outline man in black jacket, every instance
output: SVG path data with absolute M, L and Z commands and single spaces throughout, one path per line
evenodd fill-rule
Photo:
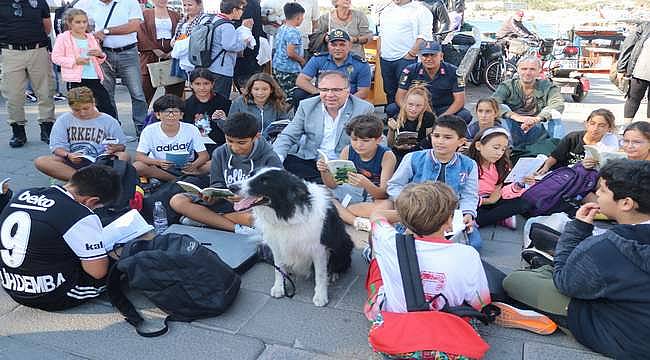
M 609 163 L 601 169 L 596 203 L 587 203 L 577 211 L 575 219 L 567 224 L 556 246 L 553 267 L 547 265 L 533 270 L 515 271 L 504 279 L 503 286 L 510 297 L 545 313 L 558 322 L 561 327 L 566 327 L 579 342 L 591 349 L 611 357 L 623 359 L 647 359 L 650 352 L 650 288 L 650 181 L 650 161 L 617 160 Z M 619 223 L 598 235 L 593 235 L 593 219 L 598 212 Z
M 433 16 L 433 34 L 444 32 L 448 30 L 450 25 L 450 20 L 447 8 L 442 0 L 423 0 L 422 4 L 430 10 Z
M 630 83 L 626 98 L 624 110 L 624 118 L 626 123 L 630 123 L 633 119 L 645 94 L 650 87 L 650 22 L 640 23 L 636 28 L 635 31 L 631 32 L 622 44 L 617 67 L 617 71 L 629 79 Z M 647 107 L 647 118 L 650 122 L 650 103 Z

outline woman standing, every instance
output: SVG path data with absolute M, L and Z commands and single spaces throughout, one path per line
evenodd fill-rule
M 367 17 L 363 12 L 351 9 L 351 0 L 331 0 L 334 8 L 328 13 L 322 15 L 319 20 L 320 30 L 327 33 L 332 29 L 343 29 L 350 35 L 352 44 L 351 53 L 355 54 L 365 59 L 364 46 L 372 37 L 372 33 L 369 29 L 369 25 Z
M 637 26 L 636 31 L 631 32 L 622 44 L 617 67 L 617 71 L 630 79 L 629 89 L 626 95 L 626 100 L 624 108 L 624 119 L 626 124 L 632 122 L 639 108 L 643 98 L 647 93 L 650 97 L 650 22 L 646 22 Z M 650 102 L 646 108 L 647 121 L 650 121 Z
M 190 63 L 188 58 L 189 42 L 189 37 L 194 27 L 210 18 L 204 15 L 202 0 L 183 0 L 184 16 L 178 24 L 172 41 L 173 53 L 172 75 L 187 79 L 190 72 L 194 71 L 194 66 Z
M 172 48 L 170 44 L 181 16 L 177 12 L 167 8 L 168 0 L 153 0 L 154 8 L 144 9 L 143 12 L 144 21 L 142 22 L 138 31 L 138 47 L 140 54 L 140 60 L 142 79 L 142 85 L 147 104 L 149 105 L 156 91 L 152 84 L 147 64 L 170 59 L 170 55 Z M 165 94 L 173 94 L 183 98 L 184 82 L 172 85 L 165 86 Z

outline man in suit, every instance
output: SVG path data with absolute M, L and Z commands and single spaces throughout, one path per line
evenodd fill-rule
M 319 156 L 318 150 L 324 152 L 330 160 L 339 158 L 339 154 L 346 145 L 350 144 L 350 137 L 343 131 L 350 119 L 358 115 L 371 113 L 375 110 L 372 104 L 355 96 L 350 94 L 349 81 L 347 74 L 333 70 L 320 72 L 318 80 L 319 96 L 301 101 L 293 120 L 289 124 L 278 136 L 273 146 L 275 151 L 283 161 L 285 169 L 308 181 L 321 183 L 321 177 L 316 167 L 316 163 Z

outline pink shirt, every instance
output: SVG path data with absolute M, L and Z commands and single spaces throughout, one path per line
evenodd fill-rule
M 495 164 L 490 164 L 487 168 L 481 165 L 482 173 L 479 178 L 479 206 L 482 204 L 483 200 L 495 191 L 499 177 L 497 169 Z M 527 190 L 518 187 L 514 182 L 503 186 L 501 190 L 501 198 L 508 199 L 516 198 L 522 195 Z
M 53 63 L 61 66 L 61 71 L 62 79 L 67 82 L 81 82 L 83 70 L 83 65 L 76 65 L 76 58 L 81 55 L 81 51 L 77 46 L 70 31 L 65 31 L 57 36 L 51 55 Z M 102 81 L 104 76 L 100 66 L 105 60 L 105 57 L 99 58 L 90 55 L 89 58 L 95 69 L 100 81 Z M 95 48 L 99 49 L 101 48 L 92 34 L 87 33 L 86 38 L 88 41 L 88 48 L 91 49 Z

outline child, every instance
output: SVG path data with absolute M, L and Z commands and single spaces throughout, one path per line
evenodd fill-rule
M 381 120 L 371 115 L 359 115 L 352 119 L 347 125 L 345 129 L 351 140 L 350 145 L 343 148 L 340 155 L 340 159 L 352 161 L 357 169 L 358 173 L 348 173 L 348 182 L 339 186 L 322 158 L 316 163 L 324 184 L 333 190 L 338 201 L 333 201 L 344 223 L 353 225 L 357 230 L 370 231 L 370 223 L 368 219 L 375 207 L 375 201 L 387 198 L 386 188 L 388 180 L 393 174 L 396 162 L 395 155 L 388 149 L 380 144 L 382 139 L 383 124 Z
M 371 215 L 372 231 L 372 244 L 374 255 L 380 270 L 383 281 L 383 310 L 393 312 L 407 312 L 396 247 L 396 231 L 390 222 L 400 221 L 407 229 L 407 233 L 415 235 L 418 261 L 422 278 L 427 279 L 423 286 L 427 300 L 432 300 L 435 295 L 442 293 L 447 300 L 449 306 L 457 306 L 466 302 L 478 310 L 491 302 L 486 275 L 477 251 L 469 246 L 451 242 L 443 237 L 444 232 L 451 227 L 452 216 L 459 203 L 451 187 L 439 182 L 426 181 L 419 184 L 408 184 L 395 199 L 395 210 L 377 210 Z M 445 301 L 438 298 L 431 303 L 432 310 L 440 310 Z
M 198 174 L 201 166 L 208 161 L 208 155 L 204 145 L 202 137 L 197 127 L 180 121 L 183 115 L 184 103 L 177 95 L 167 94 L 157 99 L 152 106 L 156 116 L 160 121 L 149 125 L 143 129 L 136 151 L 136 160 L 133 164 L 139 175 L 164 181 L 174 181 L 180 174 Z M 167 160 L 167 153 L 187 152 L 187 161 L 185 166 L 179 169 L 173 162 Z M 196 152 L 198 156 L 194 157 Z
M 514 230 L 516 226 L 515 214 L 523 214 L 529 209 L 528 203 L 518 197 L 526 190 L 523 184 L 515 183 L 504 185 L 504 181 L 510 170 L 509 151 L 509 134 L 507 130 L 497 127 L 492 127 L 480 131 L 469 147 L 468 154 L 478 165 L 479 201 L 478 215 L 476 220 L 479 225 L 483 226 L 497 223 Z
M 225 138 L 220 126 L 226 118 L 226 114 L 230 106 L 230 101 L 219 94 L 215 94 L 212 90 L 214 82 L 214 76 L 209 70 L 202 68 L 197 68 L 191 72 L 189 77 L 190 83 L 193 93 L 185 102 L 185 109 L 182 121 L 191 124 L 195 124 L 199 121 L 207 118 L 210 124 L 211 131 L 207 134 L 201 134 L 209 137 L 216 144 L 205 144 L 209 154 L 217 147 L 225 143 Z
M 248 113 L 254 116 L 258 119 L 258 129 L 266 138 L 266 128 L 273 122 L 283 119 L 287 119 L 291 118 L 287 110 L 289 106 L 285 100 L 285 94 L 273 77 L 266 73 L 260 72 L 251 76 L 247 82 L 242 95 L 241 95 L 234 100 L 229 113 L 244 112 Z
M 502 125 L 499 119 L 500 113 L 498 102 L 492 98 L 482 98 L 477 102 L 475 110 L 477 118 L 477 120 L 469 124 L 466 139 L 474 139 L 478 132 L 485 129 L 497 126 L 502 128 Z
M 245 180 L 257 169 L 265 167 L 282 167 L 282 163 L 271 147 L 265 140 L 261 139 L 256 118 L 246 113 L 235 113 L 228 118 L 223 127 L 225 133 L 226 143 L 217 148 L 212 154 L 210 178 L 210 186 L 218 188 L 225 188 Z M 214 228 L 243 233 L 250 233 L 253 220 L 250 212 L 235 212 L 232 203 L 237 200 L 236 197 L 226 199 L 200 198 L 186 194 L 178 194 L 171 198 L 170 205 L 175 211 L 187 218 L 181 220 L 183 224 L 197 225 L 205 225 Z
M 567 134 L 560 142 L 536 174 L 542 175 L 553 169 L 574 164 L 582 161 L 586 168 L 592 168 L 596 166 L 595 160 L 585 157 L 584 145 L 597 145 L 610 151 L 616 151 L 618 147 L 618 142 L 616 136 L 610 132 L 615 129 L 615 118 L 612 112 L 606 109 L 598 109 L 591 112 L 585 123 L 586 130 L 576 131 Z
M 577 212 L 573 221 L 567 223 L 556 245 L 553 267 L 546 265 L 531 271 L 514 271 L 504 279 L 503 286 L 510 297 L 533 308 L 542 310 L 563 320 L 576 340 L 591 349 L 612 358 L 623 359 L 646 359 L 650 348 L 647 340 L 650 336 L 650 272 L 647 267 L 650 262 L 650 183 L 650 161 L 615 160 L 608 163 L 601 169 L 596 203 L 585 203 Z M 619 223 L 598 235 L 592 235 L 594 219 L 598 212 Z
M 431 108 L 429 91 L 423 86 L 413 86 L 407 92 L 405 96 L 404 105 L 400 109 L 397 119 L 390 118 L 387 123 L 388 128 L 387 143 L 394 151 L 399 163 L 404 155 L 409 152 L 426 148 L 430 148 L 427 137 L 432 131 L 435 121 L 435 116 Z M 396 145 L 396 135 L 402 131 L 412 131 L 418 133 L 417 144 L 413 145 L 408 144 Z
M 623 138 L 620 143 L 622 149 L 627 155 L 628 159 L 633 160 L 645 160 L 650 161 L 650 123 L 643 121 L 630 123 L 624 130 Z
M 95 99 L 90 88 L 84 86 L 71 89 L 68 93 L 68 103 L 71 111 L 61 115 L 54 124 L 50 138 L 50 148 L 52 155 L 38 157 L 34 162 L 36 168 L 48 176 L 67 182 L 77 170 L 92 163 L 88 158 L 95 158 L 102 154 L 113 154 L 122 160 L 129 161 L 129 155 L 125 151 L 126 137 L 118 121 L 106 114 L 99 112 L 95 106 Z
M 466 226 L 469 243 L 476 248 L 481 248 L 481 239 L 478 230 L 473 227 L 477 206 L 479 202 L 478 193 L 478 171 L 476 163 L 467 156 L 457 153 L 457 149 L 465 143 L 465 136 L 467 129 L 465 122 L 456 115 L 444 115 L 437 119 L 430 137 L 432 146 L 432 150 L 422 150 L 406 154 L 393 176 L 388 183 L 387 192 L 391 199 L 396 199 L 404 187 L 411 182 L 420 183 L 428 180 L 444 182 L 452 188 L 459 198 L 459 208 L 463 214 L 463 219 Z
M 286 20 L 284 25 L 279 28 L 275 36 L 275 53 L 272 61 L 273 73 L 280 86 L 287 96 L 287 101 L 291 103 L 295 86 L 296 79 L 301 70 L 301 67 L 305 64 L 303 45 L 300 31 L 298 29 L 304 18 L 305 9 L 298 2 L 289 2 L 284 5 L 284 12 Z
M 117 119 L 117 112 L 110 100 L 110 96 L 101 83 L 104 77 L 100 64 L 106 60 L 106 54 L 102 52 L 100 45 L 91 33 L 87 33 L 88 21 L 87 15 L 82 9 L 70 8 L 65 12 L 65 21 L 69 29 L 57 36 L 52 52 L 52 62 L 61 66 L 62 79 L 68 83 L 68 90 L 75 87 L 86 86 L 92 90 L 98 110 Z

